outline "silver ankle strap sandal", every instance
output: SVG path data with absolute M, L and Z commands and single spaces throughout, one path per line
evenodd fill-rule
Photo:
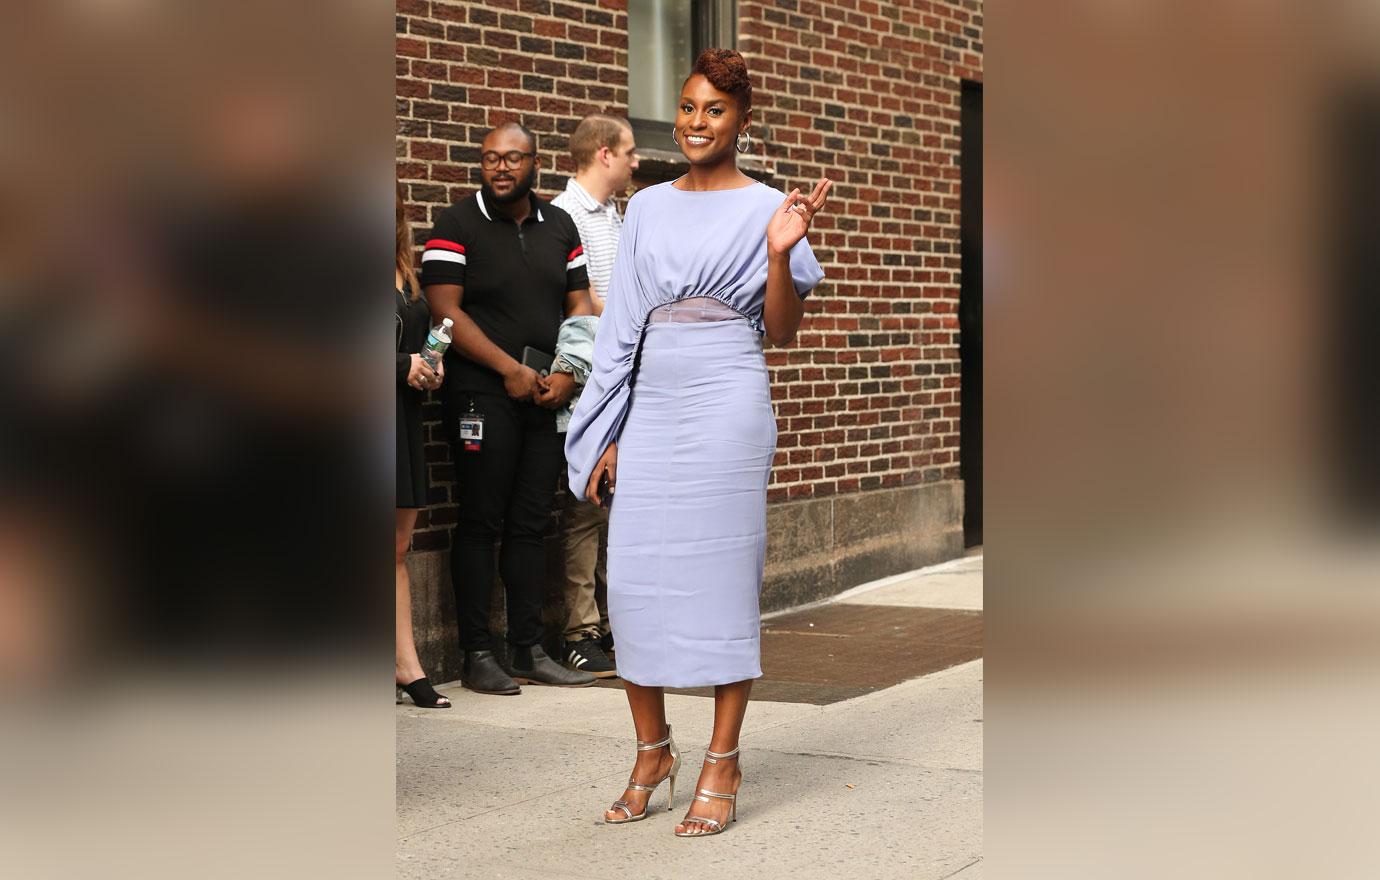
M 727 826 L 715 819 L 705 817 L 687 816 L 680 824 L 687 826 L 685 830 L 675 832 L 677 837 L 694 837 L 711 836 L 725 831 Z M 712 803 L 711 798 L 730 801 L 730 821 L 736 822 L 737 792 L 731 794 L 715 792 L 700 787 L 693 799 L 706 804 Z M 726 759 L 738 756 L 740 749 L 735 748 L 729 752 L 722 753 L 706 750 L 706 762 L 717 765 L 721 759 Z M 709 830 L 692 830 L 690 826 L 702 826 Z
M 650 785 L 637 783 L 631 774 L 626 788 L 631 791 L 644 791 L 649 793 L 646 806 L 640 813 L 634 814 L 628 801 L 620 798 L 611 805 L 610 810 L 621 810 L 624 814 L 624 818 L 611 819 L 605 816 L 605 824 L 624 824 L 641 820 L 646 818 L 650 807 L 651 795 L 662 782 L 669 780 L 669 786 L 667 812 L 673 808 L 675 782 L 681 763 L 680 755 L 672 737 L 671 726 L 667 724 L 667 737 L 657 742 L 651 743 L 637 742 L 637 752 L 652 751 L 669 747 L 673 762 L 666 776 Z

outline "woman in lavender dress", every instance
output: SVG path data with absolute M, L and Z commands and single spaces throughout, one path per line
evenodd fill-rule
M 637 758 L 626 792 L 604 815 L 610 824 L 641 820 L 657 785 L 669 778 L 672 798 L 680 760 L 665 718 L 663 687 L 715 686 L 715 720 L 710 746 L 688 814 L 676 830 L 678 837 L 719 833 L 736 814 L 738 739 L 753 679 L 760 677 L 759 598 L 765 550 L 766 491 L 777 435 L 760 335 L 781 346 L 791 342 L 803 316 L 803 300 L 824 276 L 804 236 L 832 184 L 822 179 L 808 198 L 795 189 L 787 196 L 740 173 L 734 155 L 747 149 L 752 89 L 740 54 L 713 48 L 701 54 L 684 86 L 673 132 L 691 167 L 678 181 L 645 188 L 631 199 L 595 346 L 594 369 L 574 414 L 566 444 L 572 491 L 611 506 L 608 567 L 610 620 L 638 740 Z

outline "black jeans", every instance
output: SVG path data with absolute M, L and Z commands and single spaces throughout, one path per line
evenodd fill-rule
M 551 522 L 558 477 L 564 465 L 564 435 L 556 432 L 554 412 L 500 394 L 456 391 L 443 402 L 443 415 L 454 456 L 457 487 L 458 522 L 452 536 L 451 572 L 462 649 L 469 651 L 493 649 L 489 628 L 492 592 L 495 581 L 494 546 L 502 538 L 498 565 L 505 588 L 507 611 L 507 642 L 520 647 L 539 643 L 543 635 L 541 614 L 546 582 L 545 533 Z M 471 401 L 475 412 L 485 416 L 481 450 L 466 452 L 458 441 L 458 420 L 470 411 Z

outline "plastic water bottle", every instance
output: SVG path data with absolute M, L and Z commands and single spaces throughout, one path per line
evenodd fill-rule
M 454 322 L 449 318 L 444 318 L 441 323 L 430 330 L 426 343 L 421 353 L 421 357 L 431 369 L 435 370 L 452 341 L 451 328 Z

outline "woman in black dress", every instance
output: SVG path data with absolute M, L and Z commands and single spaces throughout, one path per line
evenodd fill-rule
M 396 254 L 395 275 L 397 386 L 397 469 L 395 547 L 396 618 L 395 623 L 395 681 L 420 708 L 450 708 L 450 701 L 436 692 L 423 672 L 416 650 L 412 624 L 409 578 L 405 562 L 419 510 L 426 505 L 427 483 L 421 406 L 427 391 L 439 388 L 445 368 L 440 363 L 434 372 L 420 356 L 429 331 L 430 314 L 413 265 L 413 246 L 399 183 L 396 198 Z

